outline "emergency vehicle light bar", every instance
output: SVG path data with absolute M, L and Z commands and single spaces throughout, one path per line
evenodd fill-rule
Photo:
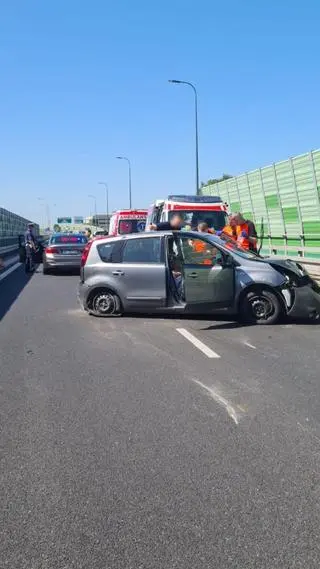
M 187 195 L 169 195 L 168 197 L 168 201 L 178 202 L 183 203 L 221 203 L 222 201 L 221 197 L 219 196 L 207 196 Z

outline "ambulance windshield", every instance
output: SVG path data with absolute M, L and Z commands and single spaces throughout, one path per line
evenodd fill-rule
M 180 214 L 184 221 L 185 229 L 190 229 L 194 230 L 197 229 L 198 224 L 203 222 L 207 223 L 210 229 L 221 230 L 227 223 L 227 216 L 226 212 L 222 211 L 211 211 L 200 209 L 198 210 L 193 208 L 191 209 L 185 209 L 177 211 L 175 210 L 169 212 L 169 222 L 175 214 Z

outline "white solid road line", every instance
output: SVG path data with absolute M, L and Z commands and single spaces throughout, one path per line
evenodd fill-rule
M 20 264 L 22 263 L 18 262 L 11 266 L 6 270 L 2 273 L 0 275 L 0 281 L 1 281 L 7 277 L 10 274 L 22 265 Z
M 212 388 L 209 387 L 199 381 L 194 379 L 193 382 L 195 383 L 208 392 L 210 395 L 216 402 L 224 407 L 230 417 L 235 423 L 237 425 L 239 424 L 239 420 L 236 412 L 233 406 L 223 397 Z
M 196 347 L 201 351 L 209 358 L 220 358 L 220 355 L 215 352 L 209 348 L 209 347 L 199 340 L 192 334 L 185 329 L 183 328 L 177 328 L 176 330 Z

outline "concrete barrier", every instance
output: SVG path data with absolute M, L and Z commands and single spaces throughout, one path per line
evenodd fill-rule
M 0 258 L 4 258 L 8 256 L 10 256 L 18 252 L 18 244 L 13 245 L 4 247 L 0 247 Z

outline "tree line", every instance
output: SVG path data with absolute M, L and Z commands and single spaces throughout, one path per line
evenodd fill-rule
M 212 185 L 226 180 L 229 179 L 233 178 L 233 176 L 228 174 L 223 174 L 222 177 L 218 178 L 209 179 L 205 182 L 201 182 L 201 188 L 208 185 Z

